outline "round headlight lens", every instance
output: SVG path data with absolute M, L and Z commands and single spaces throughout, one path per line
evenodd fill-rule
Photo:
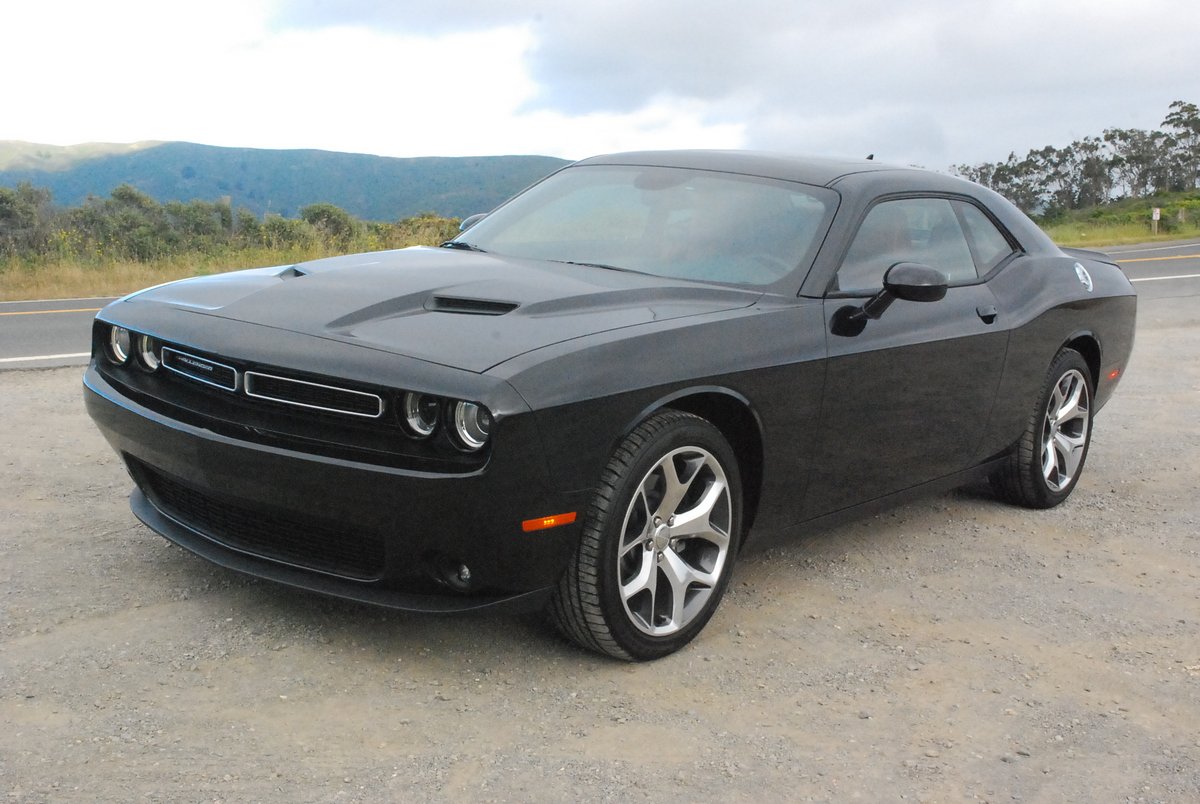
M 150 371 L 154 371 L 158 369 L 160 362 L 157 351 L 158 347 L 157 341 L 153 338 L 143 334 L 136 337 L 138 359 L 143 367 Z
M 118 326 L 112 326 L 109 333 L 107 351 L 110 361 L 118 365 L 124 365 L 128 360 L 131 352 L 132 334 L 128 329 Z
M 487 443 L 493 422 L 492 417 L 487 408 L 476 403 L 460 401 L 455 403 L 453 410 L 454 429 L 457 442 L 464 450 L 475 451 L 480 449 Z
M 438 398 L 428 395 L 415 392 L 405 392 L 401 402 L 401 411 L 404 423 L 409 432 L 415 437 L 422 438 L 430 436 L 436 428 L 438 423 L 440 405 Z

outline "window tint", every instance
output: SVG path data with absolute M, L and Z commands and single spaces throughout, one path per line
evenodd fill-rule
M 1014 251 L 1008 241 L 991 220 L 978 208 L 966 202 L 955 202 L 961 213 L 975 252 L 980 275 L 987 273 Z
M 588 165 L 566 168 L 506 203 L 462 235 L 463 241 L 504 256 L 610 265 L 659 276 L 750 285 L 770 285 L 810 262 L 836 206 L 836 195 L 826 189 L 794 183 L 707 171 L 655 167 Z
M 928 265 L 944 273 L 951 283 L 969 281 L 977 278 L 975 265 L 961 226 L 949 201 L 945 199 L 920 198 L 882 202 L 871 209 L 856 235 L 837 275 L 837 288 L 841 290 L 875 290 L 882 287 L 883 275 L 890 266 L 898 262 L 914 262 Z

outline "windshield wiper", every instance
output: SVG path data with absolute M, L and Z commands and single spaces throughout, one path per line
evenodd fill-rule
M 440 244 L 440 248 L 444 248 L 473 251 L 480 253 L 487 253 L 485 250 L 473 244 L 464 241 L 454 240 L 450 240 Z
M 633 273 L 643 273 L 643 272 L 624 267 L 600 263 L 566 260 L 549 260 L 557 263 L 581 266 L 598 268 L 602 269 Z

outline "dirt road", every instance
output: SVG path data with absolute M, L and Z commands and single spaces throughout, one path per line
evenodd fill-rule
M 78 368 L 0 373 L 0 793 L 5 801 L 349 801 L 782 800 L 1200 801 L 1200 322 L 1189 300 L 1155 299 L 1143 305 L 1133 365 L 1116 397 L 1100 415 L 1084 479 L 1067 505 L 1037 513 L 1004 506 L 981 487 L 939 496 L 780 548 L 743 557 L 724 605 L 701 638 L 682 653 L 652 664 L 630 666 L 583 653 L 560 640 L 537 619 L 412 617 L 329 600 L 240 577 L 191 556 L 138 525 L 127 509 L 128 478 L 83 412 Z

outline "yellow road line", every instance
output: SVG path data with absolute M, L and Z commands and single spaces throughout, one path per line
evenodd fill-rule
M 102 308 L 76 308 L 72 309 L 45 310 L 23 311 L 0 312 L 0 316 L 10 316 L 67 313 L 93 313 L 98 311 Z
M 1124 259 L 1116 257 L 1116 261 L 1122 263 L 1175 260 L 1188 259 L 1196 259 L 1200 258 L 1200 254 L 1193 254 L 1189 255 L 1165 256 L 1159 257 Z

